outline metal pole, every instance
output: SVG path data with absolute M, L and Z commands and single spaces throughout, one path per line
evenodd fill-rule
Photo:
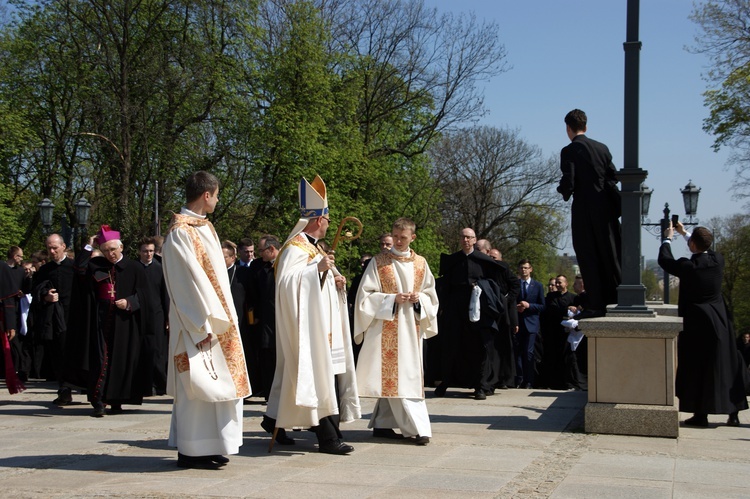
M 160 228 L 159 205 L 159 183 L 157 179 L 155 182 L 155 192 L 154 211 L 155 215 L 154 224 L 155 222 L 154 231 L 154 235 L 160 236 Z
M 653 315 L 653 311 L 645 306 L 645 288 L 641 281 L 640 265 L 641 249 L 641 206 L 642 186 L 648 172 L 640 168 L 638 163 L 639 75 L 639 60 L 641 45 L 639 38 L 639 0 L 627 0 L 627 21 L 626 40 L 624 44 L 625 58 L 624 130 L 624 155 L 623 168 L 617 172 L 617 176 L 621 183 L 622 211 L 622 255 L 621 259 L 622 281 L 618 289 L 618 304 L 613 312 L 617 312 Z

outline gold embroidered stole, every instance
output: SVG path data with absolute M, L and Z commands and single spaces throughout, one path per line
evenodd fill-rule
M 297 247 L 308 254 L 308 265 L 318 254 L 325 255 L 321 248 L 312 244 L 302 232 L 296 236 L 284 244 L 280 250 L 274 262 L 274 272 L 276 272 L 277 264 L 280 260 L 280 254 L 290 246 Z M 332 333 L 330 330 L 328 333 L 329 348 L 333 348 L 333 338 Z
M 381 397 L 398 397 L 398 313 L 393 320 L 384 320 L 382 325 L 381 342 Z M 413 292 L 421 291 L 424 279 L 426 262 L 424 258 L 418 255 L 412 249 L 408 257 L 401 257 L 391 253 L 379 254 L 374 256 L 383 293 L 392 294 L 398 293 L 396 278 L 393 267 L 393 260 L 405 262 L 412 262 L 414 266 L 414 287 Z M 416 328 L 417 335 L 419 335 L 419 324 L 417 320 Z
M 223 334 L 215 334 L 224 356 L 239 397 L 244 397 L 250 394 L 250 388 L 242 345 L 239 340 L 240 336 L 235 322 L 231 320 L 231 314 L 228 303 L 220 286 L 218 278 L 196 227 L 208 226 L 218 241 L 218 237 L 212 224 L 206 219 L 178 214 L 174 214 L 168 232 L 179 228 L 185 230 L 192 242 L 198 262 L 206 274 L 223 307 L 226 314 L 230 321 L 229 329 Z M 180 373 L 189 369 L 186 352 L 183 359 L 175 359 L 175 366 Z

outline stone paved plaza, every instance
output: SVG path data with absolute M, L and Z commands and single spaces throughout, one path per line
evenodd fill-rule
M 268 454 L 269 437 L 258 426 L 264 410 L 261 400 L 245 405 L 244 444 L 239 455 L 232 456 L 230 464 L 218 471 L 178 469 L 175 450 L 166 446 L 172 401 L 168 396 L 148 398 L 141 407 L 127 406 L 124 414 L 97 419 L 89 417 L 91 409 L 82 395 L 74 395 L 75 404 L 60 409 L 50 402 L 56 397 L 51 382 L 28 382 L 26 392 L 11 396 L 0 382 L 0 484 L 1 497 L 18 498 L 127 497 L 136 498 L 207 497 L 331 497 L 354 498 L 381 497 L 466 497 L 479 498 L 502 497 L 605 498 L 620 497 L 667 498 L 708 497 L 750 497 L 746 475 L 750 470 L 750 413 L 740 413 L 741 428 L 726 427 L 724 416 L 711 416 L 709 429 L 680 428 L 680 438 L 672 439 L 588 434 L 583 432 L 583 412 L 587 393 L 538 390 L 503 390 L 481 402 L 471 399 L 469 390 L 450 390 L 444 399 L 427 394 L 434 436 L 428 447 L 373 438 L 366 425 L 374 401 L 362 399 L 364 420 L 341 426 L 347 441 L 357 449 L 349 457 L 318 454 L 314 435 L 307 431 L 290 433 L 297 441 L 296 446 L 277 446 Z

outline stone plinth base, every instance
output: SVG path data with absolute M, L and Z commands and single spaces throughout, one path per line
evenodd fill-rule
M 679 430 L 679 417 L 675 402 L 674 386 L 676 361 L 676 338 L 683 322 L 678 317 L 613 317 L 609 316 L 602 318 L 580 320 L 580 327 L 588 338 L 588 404 L 586 408 L 585 428 L 586 432 L 669 437 L 677 438 Z
M 673 406 L 599 403 L 589 402 L 585 409 L 585 432 L 593 433 L 677 438 L 679 431 L 679 413 L 677 408 Z

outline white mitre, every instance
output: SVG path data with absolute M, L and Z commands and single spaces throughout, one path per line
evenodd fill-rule
M 317 174 L 311 184 L 304 178 L 301 179 L 298 189 L 298 193 L 300 210 L 300 218 L 291 233 L 287 239 L 289 241 L 301 232 L 307 225 L 310 219 L 329 214 L 326 185 L 320 176 Z

